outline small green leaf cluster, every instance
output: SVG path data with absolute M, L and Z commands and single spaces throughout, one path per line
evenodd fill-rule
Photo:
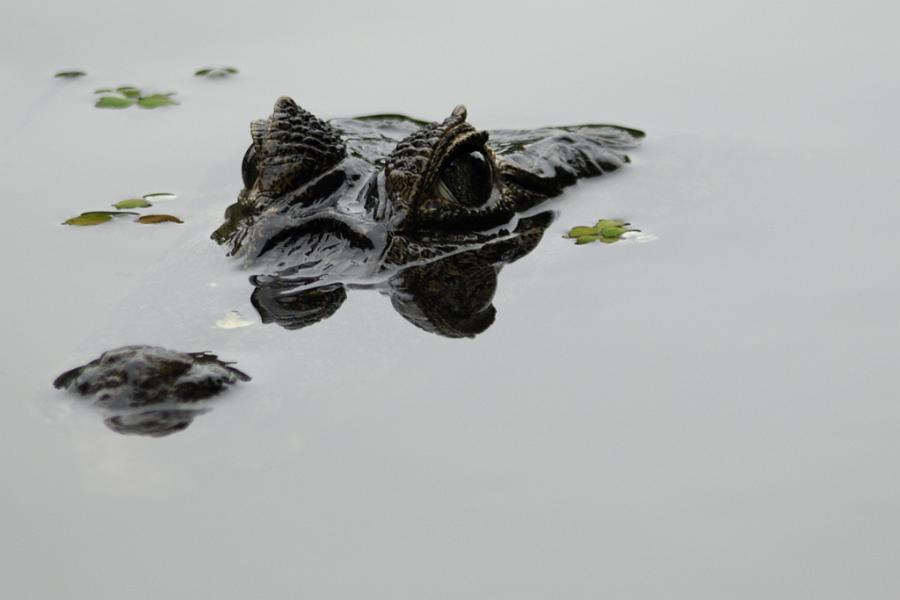
M 195 71 L 194 75 L 198 77 L 204 77 L 214 79 L 219 79 L 235 75 L 239 72 L 237 68 L 229 66 L 223 67 L 207 67 L 201 68 Z
M 177 103 L 173 98 L 175 92 L 157 93 L 147 94 L 137 87 L 130 85 L 123 85 L 116 88 L 100 88 L 95 90 L 95 94 L 101 94 L 95 104 L 97 108 L 111 108 L 118 109 L 127 108 L 134 105 L 147 109 L 152 109 L 164 106 L 176 105 Z
M 130 198 L 122 200 L 112 205 L 118 211 L 90 211 L 64 221 L 63 225 L 86 226 L 93 226 L 108 222 L 117 217 L 128 216 L 139 216 L 133 222 L 145 224 L 155 224 L 167 222 L 184 223 L 179 218 L 166 214 L 160 214 L 140 215 L 136 212 L 127 212 L 122 209 L 136 209 L 152 207 L 152 203 L 148 200 L 153 198 L 162 199 L 173 199 L 176 195 L 169 193 L 154 193 L 145 195 L 140 198 Z
M 70 79 L 74 79 L 85 76 L 86 72 L 79 70 L 70 70 L 66 71 L 60 71 L 55 73 L 54 77 L 59 78 Z
M 576 240 L 577 245 L 592 243 L 598 241 L 608 244 L 613 243 L 620 240 L 623 234 L 630 232 L 635 232 L 640 230 L 628 227 L 632 224 L 624 221 L 611 219 L 601 219 L 593 226 L 581 226 L 573 227 L 564 237 Z

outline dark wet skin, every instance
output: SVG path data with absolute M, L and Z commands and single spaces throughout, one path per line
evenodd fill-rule
M 539 206 L 579 179 L 613 171 L 629 161 L 624 151 L 635 146 L 644 133 L 615 126 L 589 125 L 517 131 L 480 132 L 466 122 L 466 110 L 459 106 L 441 123 L 425 123 L 394 114 L 324 122 L 299 108 L 291 99 L 280 98 L 270 119 L 252 123 L 252 142 L 241 167 L 245 187 L 226 212 L 226 222 L 211 236 L 254 269 L 252 301 L 264 321 L 297 330 L 333 315 L 347 298 L 348 290 L 371 289 L 388 296 L 393 307 L 407 321 L 428 332 L 454 338 L 473 337 L 487 330 L 497 314 L 492 302 L 502 267 L 532 252 L 555 216 Z M 195 417 L 210 410 L 207 401 L 248 376 L 210 353 L 183 353 L 152 346 L 130 346 L 108 351 L 92 362 L 61 374 L 53 384 L 91 399 L 110 429 L 125 434 L 164 436 L 186 429 Z
M 251 142 L 242 164 L 244 188 L 226 212 L 226 222 L 211 236 L 254 269 L 252 301 L 264 321 L 297 330 L 335 314 L 351 289 L 374 289 L 388 296 L 396 311 L 419 328 L 448 337 L 474 337 L 492 324 L 496 315 L 492 301 L 500 268 L 534 250 L 554 215 L 537 207 L 580 179 L 616 170 L 629 161 L 625 151 L 636 146 L 643 132 L 606 124 L 485 132 L 468 125 L 466 109 L 460 105 L 441 123 L 426 123 L 398 115 L 380 115 L 323 122 L 284 96 L 277 101 L 271 117 L 251 124 Z
M 205 402 L 239 381 L 249 381 L 250 377 L 212 354 L 205 352 L 184 353 L 153 346 L 127 346 L 105 352 L 97 359 L 63 373 L 53 382 L 56 388 L 64 389 L 92 399 L 95 406 L 103 415 L 106 426 L 119 433 L 160 437 L 186 429 L 195 417 L 209 411 Z

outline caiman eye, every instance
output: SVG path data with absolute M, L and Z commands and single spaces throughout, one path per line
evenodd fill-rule
M 252 188 L 258 176 L 256 160 L 256 154 L 254 145 L 252 143 L 247 150 L 243 158 L 241 170 L 243 182 L 246 189 Z
M 493 175 L 491 165 L 482 152 L 474 151 L 469 153 L 456 156 L 442 167 L 437 187 L 439 192 L 445 199 L 453 201 L 468 207 L 477 207 L 483 205 L 489 200 L 493 187 Z

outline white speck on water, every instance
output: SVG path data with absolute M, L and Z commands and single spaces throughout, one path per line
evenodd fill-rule
M 238 311 L 231 311 L 223 318 L 215 322 L 216 326 L 222 329 L 234 329 L 246 327 L 254 324 L 254 321 L 248 320 L 242 317 Z
M 660 238 L 654 234 L 642 231 L 630 231 L 623 234 L 620 239 L 623 241 L 642 244 L 656 241 Z
M 151 193 L 141 196 L 146 200 L 156 202 L 163 202 L 177 199 L 177 195 L 172 193 Z

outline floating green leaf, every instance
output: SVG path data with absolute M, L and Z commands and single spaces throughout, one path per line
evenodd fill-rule
M 109 221 L 114 217 L 126 215 L 137 215 L 137 213 L 127 212 L 129 213 L 106 211 L 92 211 L 85 212 L 78 216 L 69 219 L 62 223 L 66 225 L 89 226 L 98 225 Z
M 200 77 L 215 78 L 215 79 L 227 77 L 238 73 L 239 71 L 235 67 L 228 66 L 224 67 L 206 67 L 196 70 L 194 74 L 195 76 Z
M 145 199 L 141 198 L 134 198 L 122 200 L 113 205 L 117 209 L 126 209 L 145 208 L 150 207 L 153 205 Z
M 111 220 L 112 216 L 100 213 L 86 213 L 75 217 L 71 218 L 62 223 L 65 225 L 88 226 L 98 225 Z
M 105 94 L 94 105 L 101 108 L 126 108 L 135 104 L 143 108 L 153 109 L 162 106 L 174 105 L 178 103 L 172 97 L 176 94 L 173 92 L 148 94 L 136 86 L 130 85 L 120 85 L 114 89 L 109 87 L 97 88 L 94 94 Z
M 617 226 L 608 226 L 600 229 L 600 234 L 605 238 L 618 238 L 627 231 L 625 228 Z
M 56 73 L 53 77 L 60 78 L 72 79 L 85 76 L 86 72 L 79 70 L 72 70 L 70 71 L 61 71 Z
M 605 227 L 620 226 L 624 226 L 631 224 L 620 220 L 608 219 L 599 219 L 595 225 L 595 227 L 601 228 Z
M 174 216 L 165 214 L 157 214 L 155 215 L 147 215 L 139 217 L 136 222 L 144 224 L 156 224 L 166 222 L 182 223 L 184 222 Z
M 564 237 L 575 239 L 577 245 L 587 244 L 597 241 L 604 243 L 613 243 L 619 240 L 625 233 L 639 230 L 628 227 L 631 224 L 620 220 L 604 219 L 600 219 L 593 227 L 581 226 L 573 227 Z
M 107 214 L 113 216 L 134 215 L 139 214 L 134 212 L 110 211 L 89 211 L 81 214 Z
M 174 105 L 177 104 L 170 96 L 172 94 L 154 94 L 147 96 L 143 96 L 139 98 L 137 103 L 141 108 L 152 109 L 164 106 Z
M 596 235 L 596 228 L 591 227 L 578 226 L 573 228 L 568 232 L 567 237 L 574 238 L 578 238 L 583 236 L 587 236 Z
M 576 245 L 580 245 L 590 243 L 598 240 L 601 236 L 593 235 L 580 235 L 582 236 L 577 236 L 576 241 Z
M 164 192 L 160 192 L 158 193 L 152 193 L 143 195 L 142 198 L 146 200 L 172 200 L 177 198 L 176 194 Z
M 95 104 L 96 107 L 101 108 L 113 108 L 118 109 L 127 108 L 133 104 L 134 100 L 129 98 L 125 98 L 120 96 L 113 96 L 107 95 L 99 98 Z
M 123 85 L 116 88 L 116 92 L 128 98 L 137 98 L 141 96 L 141 90 L 133 86 L 129 85 Z

